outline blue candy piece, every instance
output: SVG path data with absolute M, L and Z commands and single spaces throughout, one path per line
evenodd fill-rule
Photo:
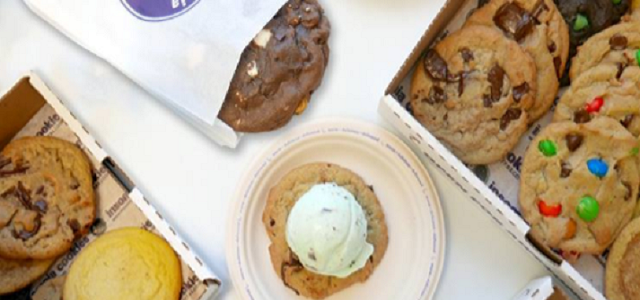
M 590 172 L 599 178 L 605 177 L 608 171 L 608 165 L 601 159 L 591 159 L 587 161 L 587 165 Z

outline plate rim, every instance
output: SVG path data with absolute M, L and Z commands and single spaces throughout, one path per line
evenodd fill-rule
M 235 238 L 238 230 L 237 222 L 241 211 L 245 202 L 241 201 L 244 192 L 251 183 L 252 175 L 260 171 L 260 162 L 271 161 L 270 156 L 274 158 L 280 156 L 280 152 L 273 156 L 275 150 L 282 147 L 281 151 L 289 147 L 285 144 L 311 130 L 341 125 L 350 128 L 366 129 L 366 131 L 379 133 L 381 139 L 385 140 L 397 147 L 399 153 L 403 154 L 422 175 L 427 193 L 435 205 L 434 209 L 436 222 L 440 224 L 438 232 L 441 237 L 440 253 L 436 258 L 436 270 L 433 270 L 432 292 L 428 294 L 429 287 L 425 286 L 423 293 L 419 299 L 430 299 L 436 294 L 444 269 L 447 248 L 446 223 L 443 208 L 438 191 L 426 167 L 416 154 L 404 141 L 384 127 L 368 122 L 338 117 L 330 117 L 318 119 L 292 129 L 276 138 L 269 146 L 260 151 L 250 162 L 244 171 L 235 187 L 231 204 L 228 209 L 226 226 L 225 255 L 229 277 L 234 290 L 239 294 L 240 298 L 249 300 L 254 298 L 245 286 L 247 281 L 242 279 L 238 265 L 232 262 L 237 258 L 236 251 L 237 242 Z M 298 141 L 290 143 L 294 144 Z

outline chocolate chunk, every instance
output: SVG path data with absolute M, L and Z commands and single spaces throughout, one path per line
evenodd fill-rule
M 459 77 L 458 86 L 458 97 L 461 97 L 464 91 L 464 83 L 465 79 L 467 76 L 467 72 L 462 71 L 458 76 Z
M 522 98 L 523 97 L 527 94 L 529 93 L 529 86 L 527 82 L 513 88 L 513 97 L 515 102 L 519 103 Z
M 488 74 L 488 78 L 487 79 L 491 85 L 491 92 L 490 97 L 493 102 L 498 102 L 502 94 L 502 87 L 504 82 L 504 78 L 505 72 L 500 66 L 496 64 L 491 69 Z
M 36 191 L 36 195 L 42 195 L 42 194 L 44 191 L 45 187 L 41 185 Z
M 308 258 L 314 261 L 318 260 L 317 259 L 313 250 L 314 249 L 309 249 L 311 250 L 308 254 Z
M 539 19 L 541 14 L 544 12 L 549 10 L 549 8 L 544 1 L 545 0 L 538 0 L 532 11 L 532 14 L 538 23 L 540 23 Z M 554 50 L 555 51 L 550 51 L 552 52 L 556 51 Z
M 575 133 L 570 133 L 565 137 L 566 141 L 567 147 L 571 152 L 573 152 L 578 149 L 581 145 L 583 140 L 583 136 L 581 134 Z
M 5 177 L 7 177 L 15 175 L 22 174 L 27 172 L 29 168 L 28 166 L 20 166 L 22 167 L 17 167 L 11 170 L 0 170 L 0 178 Z
M 511 121 L 519 119 L 522 114 L 522 110 L 518 108 L 511 108 L 507 110 L 507 111 L 502 117 L 500 121 L 500 128 L 501 130 L 505 130 L 507 128 Z
M 474 58 L 473 52 L 468 48 L 465 47 L 465 48 L 460 49 L 460 53 L 464 61 L 465 62 L 467 63 L 473 60 Z
M 428 51 L 424 60 L 424 67 L 427 73 L 435 80 L 447 81 L 449 72 L 447 64 L 444 60 L 435 50 L 432 49 Z
M 16 188 L 14 185 L 6 190 L 1 194 L 0 193 L 0 197 L 6 198 L 7 196 L 15 194 Z
M 484 107 L 490 108 L 490 106 L 491 108 L 493 103 L 490 96 L 488 95 L 483 95 L 483 101 Z
M 67 221 L 67 223 L 70 228 L 74 234 L 78 233 L 80 231 L 80 227 L 81 227 L 79 223 L 76 219 L 71 219 Z
M 47 212 L 48 206 L 47 202 L 43 199 L 38 199 L 40 200 L 35 201 L 32 207 L 33 207 L 33 209 L 43 214 Z
M 31 238 L 36 235 L 39 230 L 41 226 L 41 219 L 42 215 L 37 213 L 36 217 L 33 222 L 34 222 L 34 226 L 32 231 L 28 231 L 23 229 L 16 231 L 15 228 L 12 232 L 13 237 L 17 239 L 21 239 L 25 241 Z
M 626 37 L 620 34 L 616 34 L 610 38 L 609 43 L 612 50 L 622 50 L 626 48 L 628 44 L 628 41 Z
M 579 124 L 588 122 L 591 120 L 591 116 L 590 115 L 587 111 L 583 109 L 578 109 L 574 114 L 574 118 L 573 120 L 574 122 Z
M 634 116 L 635 115 L 630 114 L 628 115 L 626 115 L 620 122 L 624 127 L 628 128 L 633 120 Z
M 77 182 L 73 182 L 70 186 L 71 189 L 73 190 L 77 190 L 80 186 L 81 185 Z
M 627 182 L 622 182 L 623 185 L 626 189 L 625 197 L 624 200 L 627 201 L 631 199 L 632 191 L 632 189 L 629 183 Z
M 274 219 L 270 219 L 270 226 L 273 227 L 276 223 Z
M 560 76 L 561 71 L 562 59 L 559 57 L 554 57 L 553 61 L 557 76 Z
M 430 104 L 442 103 L 447 100 L 447 96 L 445 92 L 442 88 L 437 86 L 433 86 L 430 91 L 429 94 L 428 98 L 425 100 Z
M 561 168 L 560 177 L 563 178 L 570 176 L 572 169 L 571 165 L 565 162 L 562 162 L 561 164 Z
M 529 13 L 527 12 L 515 2 L 509 2 L 500 7 L 493 18 L 494 23 L 501 29 L 502 29 L 507 36 L 519 42 L 531 32 L 535 24 L 533 19 Z
M 548 45 L 548 49 L 550 53 L 554 53 L 557 49 L 557 46 L 554 41 L 551 41 L 551 44 Z
M 616 76 L 617 79 L 620 79 L 624 71 L 627 66 L 626 64 L 622 63 L 617 63 L 617 66 L 618 70 Z
M 15 194 L 15 195 L 23 206 L 27 209 L 31 210 L 32 208 L 30 193 L 24 186 L 21 181 L 19 181 L 17 187 Z

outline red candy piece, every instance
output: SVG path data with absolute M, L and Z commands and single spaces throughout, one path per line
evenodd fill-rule
M 587 112 L 592 113 L 594 113 L 599 112 L 604 103 L 604 99 L 601 97 L 597 97 L 591 102 L 587 104 L 585 108 Z
M 550 205 L 546 204 L 543 200 L 539 200 L 538 203 L 538 207 L 540 212 L 543 216 L 550 217 L 557 217 L 562 211 L 562 205 L 560 204 L 554 205 Z

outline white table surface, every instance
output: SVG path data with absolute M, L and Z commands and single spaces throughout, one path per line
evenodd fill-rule
M 208 140 L 110 66 L 77 46 L 36 17 L 18 0 L 1 0 L 0 5 L 0 91 L 4 92 L 29 70 L 36 70 L 152 201 L 220 277 L 225 284 L 220 299 L 239 299 L 229 280 L 224 251 L 227 214 L 238 179 L 256 154 L 292 127 L 326 116 L 341 116 L 373 122 L 389 128 L 376 112 L 378 102 L 386 86 L 445 0 L 374 0 L 322 1 L 333 26 L 330 63 L 322 86 L 316 93 L 308 110 L 282 130 L 272 133 L 246 136 L 237 150 L 224 149 Z M 447 236 L 446 262 L 436 299 L 510 299 L 530 280 L 546 274 L 546 270 L 535 259 L 516 244 L 478 207 L 466 198 L 433 167 L 426 165 L 437 186 L 444 208 Z

